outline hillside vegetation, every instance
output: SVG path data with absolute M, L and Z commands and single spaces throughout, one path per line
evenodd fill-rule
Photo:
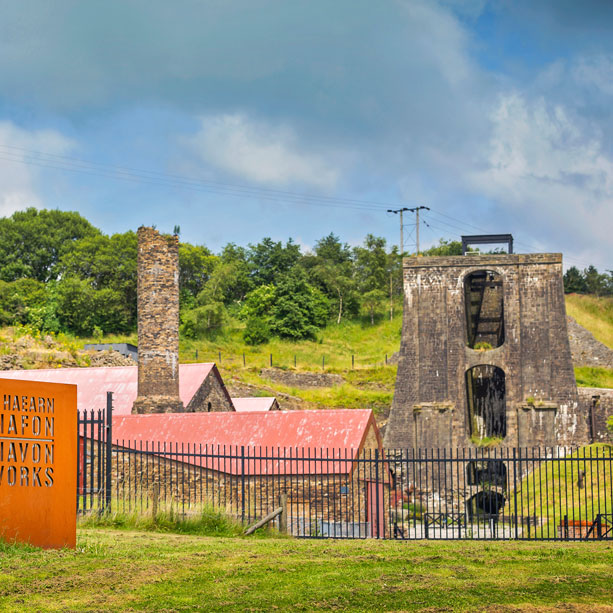
M 581 325 L 590 331 L 594 336 L 598 340 L 610 348 L 613 348 L 613 297 L 597 297 L 592 295 L 566 294 L 566 304 L 567 314 L 571 316 Z

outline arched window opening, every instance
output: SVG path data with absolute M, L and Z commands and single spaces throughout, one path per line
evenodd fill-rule
M 212 404 L 213 403 L 209 402 L 207 404 L 207 412 L 211 412 L 212 408 Z
M 493 486 L 506 487 L 507 479 L 507 469 L 505 463 L 499 460 L 485 459 L 481 460 L 471 461 L 467 463 L 467 468 L 466 481 L 467 485 L 478 486 Z
M 467 323 L 467 345 L 474 349 L 488 349 L 501 346 L 504 342 L 503 282 L 501 276 L 494 271 L 484 270 L 474 272 L 467 276 L 464 283 L 465 295 L 465 307 Z
M 469 521 L 475 519 L 487 519 L 496 518 L 505 506 L 506 499 L 502 493 L 490 490 L 484 490 L 478 492 L 466 502 L 466 509 Z
M 478 365 L 466 371 L 466 379 L 468 418 L 471 439 L 475 442 L 479 442 L 485 439 L 503 439 L 506 435 L 506 401 L 505 374 L 500 368 L 490 365 Z

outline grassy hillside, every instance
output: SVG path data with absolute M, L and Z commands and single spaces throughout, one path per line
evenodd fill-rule
M 613 298 L 607 297 L 598 297 L 587 295 L 570 294 L 566 296 L 566 304 L 567 314 L 571 316 L 581 325 L 590 331 L 594 336 L 598 340 L 609 347 L 613 349 Z
M 27 547 L 0 545 L 0 610 L 5 611 L 145 611 L 468 611 L 610 611 L 613 550 L 601 542 L 569 543 L 477 542 L 413 542 L 302 540 L 283 538 L 213 538 L 188 535 L 80 529 L 75 550 L 46 551 Z

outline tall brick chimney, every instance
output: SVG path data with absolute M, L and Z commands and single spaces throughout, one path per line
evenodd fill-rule
M 137 232 L 138 240 L 138 278 L 137 299 L 138 321 L 138 395 L 132 407 L 132 413 L 155 413 L 184 412 L 184 407 L 179 396 L 179 261 L 177 236 L 167 237 L 148 227 L 140 227 Z

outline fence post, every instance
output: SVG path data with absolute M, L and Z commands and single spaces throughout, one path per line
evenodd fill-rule
M 326 356 L 322 355 L 322 369 L 325 370 L 325 357 Z
M 152 495 L 152 518 L 155 524 L 156 520 L 157 522 L 158 510 L 159 495 L 160 493 L 159 483 L 157 480 L 153 482 Z
M 220 365 L 221 363 L 221 351 L 219 351 L 218 354 L 219 360 Z
M 296 353 L 294 356 L 294 367 L 296 368 L 297 366 L 297 362 Z
M 196 349 L 195 352 L 195 358 L 197 361 L 198 357 L 198 349 Z
M 514 482 L 513 486 L 514 492 L 514 524 L 515 539 L 517 540 L 519 536 L 518 533 L 518 519 L 517 496 L 517 466 L 516 453 L 516 449 L 514 446 L 513 451 L 513 476 Z
M 352 353 L 352 369 L 354 369 L 354 356 Z
M 378 447 L 375 451 L 375 480 L 376 494 L 375 498 L 376 506 L 376 524 L 377 538 L 380 539 L 381 538 L 380 527 L 380 510 L 379 506 L 380 502 L 379 483 L 379 451 Z
M 105 468 L 105 489 L 104 504 L 106 513 L 111 511 L 111 500 L 112 458 L 112 418 L 113 396 L 113 392 L 107 391 L 107 397 L 105 423 L 105 433 L 106 439 L 105 443 L 106 447 Z
M 282 510 L 279 519 L 279 530 L 282 534 L 286 534 L 288 525 L 287 510 L 287 493 L 285 492 L 280 495 L 279 505 Z
M 388 356 L 386 352 L 385 357 L 385 365 L 389 364 L 388 363 Z
M 273 357 L 271 352 L 270 357 L 270 367 L 274 366 L 273 365 Z
M 245 459 L 244 446 L 241 446 L 241 518 L 244 523 L 245 517 Z
M 245 368 L 246 364 L 245 353 L 243 352 L 242 356 L 243 358 L 243 365 Z

